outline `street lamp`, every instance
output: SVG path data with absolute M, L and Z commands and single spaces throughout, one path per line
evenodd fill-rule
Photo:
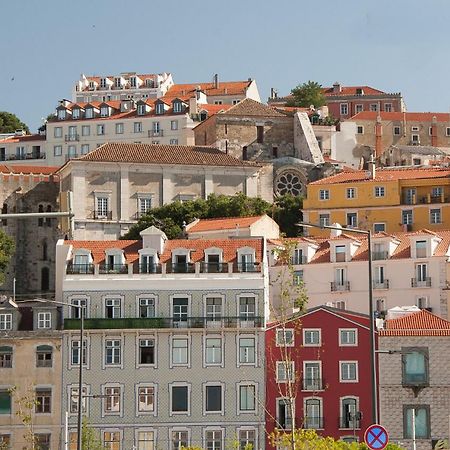
M 370 360 L 371 364 L 371 385 L 372 407 L 372 422 L 377 425 L 379 417 L 378 412 L 377 380 L 376 365 L 375 336 L 374 311 L 373 304 L 372 264 L 372 246 L 371 239 L 372 235 L 370 230 L 363 230 L 355 228 L 350 228 L 334 225 L 320 225 L 303 222 L 301 222 L 296 225 L 308 228 L 333 229 L 332 230 L 346 231 L 359 234 L 363 234 L 367 236 L 368 244 L 368 280 L 369 284 L 368 293 L 370 324 L 370 344 L 371 356 Z
M 71 307 L 78 308 L 80 312 L 80 339 L 79 362 L 78 392 L 77 428 L 77 450 L 82 450 L 82 398 L 83 376 L 83 355 L 84 333 L 84 323 L 85 309 L 86 305 L 81 304 L 77 305 L 55 300 L 47 300 L 37 298 L 39 299 L 28 300 L 17 302 L 15 302 L 11 299 L 7 300 L 12 307 L 18 308 L 20 304 L 34 302 L 52 304 L 57 304 Z

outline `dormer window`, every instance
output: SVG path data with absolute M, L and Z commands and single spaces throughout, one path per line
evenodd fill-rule
M 181 248 L 179 249 L 174 249 L 172 252 L 172 263 L 171 268 L 173 273 L 190 273 L 194 271 L 194 266 L 190 260 L 190 250 Z
M 338 262 L 345 262 L 346 260 L 346 246 L 344 245 L 336 245 L 335 250 L 335 261 Z
M 146 79 L 145 82 L 146 87 L 153 88 L 154 86 L 154 80 L 152 79 Z
M 137 82 L 136 77 L 130 77 L 130 87 L 135 88 L 137 87 Z
M 146 109 L 146 105 L 144 104 L 139 104 L 137 107 L 137 114 L 140 115 L 145 115 L 147 111 Z
M 95 83 L 93 81 L 89 81 L 89 90 L 94 90 L 95 88 Z
M 107 87 L 107 83 L 106 78 L 101 78 L 100 82 L 100 86 L 101 88 L 105 88 Z
M 101 117 L 108 117 L 109 115 L 109 107 L 107 106 L 102 106 L 100 112 Z
M 80 109 L 78 108 L 74 108 L 72 111 L 72 118 L 75 119 L 79 119 L 80 117 Z
M 173 104 L 173 111 L 174 113 L 178 113 L 182 112 L 182 103 L 179 101 L 175 101 Z
M 158 273 L 159 265 L 159 261 L 157 252 L 153 249 L 144 249 L 139 251 L 139 273 Z
M 223 250 L 219 248 L 210 248 L 205 250 L 205 260 L 203 266 L 204 272 L 213 273 L 227 272 L 227 264 L 222 263 L 223 254 Z
M 73 263 L 71 267 L 73 273 L 77 273 L 86 274 L 92 272 L 91 267 L 93 261 L 92 256 L 89 250 L 77 249 L 74 254 L 73 259 Z
M 164 104 L 162 103 L 157 103 L 155 109 L 156 114 L 160 114 L 158 115 L 164 114 Z
M 121 88 L 122 86 L 122 82 L 120 77 L 116 77 L 114 81 L 114 86 L 117 88 Z
M 58 120 L 65 120 L 66 118 L 66 110 L 64 109 L 59 109 L 57 113 L 57 116 Z
M 104 266 L 107 273 L 123 273 L 126 271 L 125 258 L 122 249 L 110 249 L 105 252 L 106 253 L 105 258 L 105 262 Z
M 423 258 L 427 257 L 427 242 L 424 240 L 419 240 L 421 241 L 416 241 L 415 245 L 416 253 L 416 258 Z
M 85 113 L 85 117 L 88 118 L 93 118 L 93 108 L 89 107 L 90 108 L 86 108 Z
M 306 262 L 306 258 L 303 253 L 303 249 L 299 248 L 295 248 L 293 251 L 293 253 L 291 261 L 292 264 L 297 265 L 303 264 Z
M 255 260 L 255 250 L 249 247 L 245 247 L 238 250 L 237 259 L 237 267 L 239 272 L 254 272 L 258 271 L 258 266 Z

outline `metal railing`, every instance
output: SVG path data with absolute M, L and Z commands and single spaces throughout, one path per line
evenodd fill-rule
M 292 256 L 290 259 L 290 263 L 293 265 L 299 265 L 306 264 L 307 262 L 307 257 L 303 255 L 299 256 Z
M 387 251 L 380 251 L 376 252 L 372 252 L 372 259 L 375 260 L 384 260 L 388 259 L 389 255 Z
M 330 283 L 331 285 L 331 291 L 335 292 L 336 291 L 349 291 L 350 289 L 350 283 L 349 281 L 339 282 L 335 282 L 335 281 Z
M 193 263 L 174 263 L 168 262 L 170 263 L 166 263 L 166 273 L 195 273 L 195 264 Z
M 303 424 L 303 428 L 308 429 L 323 429 L 324 427 L 324 418 L 322 417 L 304 417 Z
M 323 380 L 320 378 L 303 378 L 302 382 L 302 386 L 303 390 L 308 391 L 312 391 L 323 390 Z
M 67 266 L 66 274 L 94 274 L 94 264 L 76 264 L 69 262 Z
M 128 265 L 126 264 L 99 264 L 99 273 L 102 274 L 127 274 L 128 272 Z
M 162 137 L 164 136 L 164 132 L 161 128 L 161 130 L 149 130 L 148 133 L 148 137 Z
M 382 280 L 384 281 L 374 280 L 373 283 L 373 288 L 376 289 L 389 289 L 389 280 L 387 279 Z
M 357 418 L 341 417 L 339 419 L 339 428 L 344 429 L 360 429 L 361 425 L 361 420 Z
M 95 220 L 112 220 L 112 211 L 107 211 L 106 213 L 102 211 L 97 211 L 97 210 L 92 212 L 92 215 Z
M 79 141 L 79 134 L 66 134 L 64 138 L 66 143 L 67 142 Z
M 261 268 L 261 264 L 258 262 L 253 262 L 251 263 L 235 263 L 233 269 L 233 271 L 242 272 L 260 272 Z
M 425 277 L 424 279 L 412 278 L 411 279 L 411 287 L 431 287 L 431 277 Z
M 162 265 L 160 264 L 139 264 L 137 268 L 138 268 L 138 273 L 155 274 L 161 274 L 162 272 Z M 134 269 L 133 271 L 135 273 L 136 273 Z
M 203 273 L 227 273 L 228 271 L 228 263 L 219 263 L 205 262 L 201 262 L 200 265 L 200 272 Z

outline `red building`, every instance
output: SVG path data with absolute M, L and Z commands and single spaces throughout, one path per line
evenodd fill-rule
M 349 440 L 363 440 L 364 431 L 371 423 L 370 327 L 368 316 L 325 306 L 310 309 L 307 313 L 280 326 L 275 323 L 269 325 L 266 334 L 266 428 L 268 435 L 276 428 L 289 431 L 292 425 L 290 404 L 294 404 L 295 427 L 300 428 L 312 428 L 317 430 L 318 434 Z M 289 388 L 296 392 L 295 402 L 287 401 Z M 267 442 L 267 448 L 274 448 Z

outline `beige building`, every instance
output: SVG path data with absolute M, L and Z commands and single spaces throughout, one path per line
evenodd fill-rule
M 207 198 L 210 193 L 229 195 L 242 192 L 251 197 L 258 197 L 272 202 L 272 166 L 239 160 L 212 147 L 174 146 L 116 143 L 104 145 L 77 160 L 71 160 L 58 171 L 62 192 L 72 191 L 73 195 L 74 226 L 73 235 L 76 239 L 115 239 L 122 235 L 149 209 L 178 200 L 183 201 L 198 198 Z
M 444 439 L 449 440 L 450 385 L 448 377 L 450 360 L 448 352 L 442 350 L 448 348 L 450 341 L 450 323 L 425 310 L 414 313 L 406 313 L 403 317 L 387 320 L 383 329 L 378 330 L 379 358 L 379 385 L 380 423 L 387 428 L 391 442 L 398 443 L 407 449 L 427 450 L 435 447 L 438 441 Z M 414 433 L 416 438 L 415 447 L 413 441 Z M 415 425 L 413 429 L 413 416 Z
M 62 339 L 57 308 L 49 303 L 35 303 L 22 304 L 18 310 L 3 302 L 0 313 L 0 371 L 1 375 L 0 392 L 0 442 L 8 443 L 11 449 L 29 448 L 30 443 L 26 441 L 25 434 L 27 430 L 18 414 L 20 397 L 25 397 L 36 404 L 30 409 L 22 404 L 25 414 L 30 413 L 35 437 L 40 449 L 47 450 L 60 450 L 63 444 L 61 417 L 61 386 L 62 372 L 61 347 Z M 15 387 L 15 392 L 10 391 Z
M 26 135 L 22 130 L 18 130 L 13 136 L 9 136 L 4 138 L 0 138 L 0 161 L 11 161 L 15 164 L 20 164 L 27 165 L 31 164 L 36 165 L 48 165 L 46 159 L 46 138 L 45 134 L 38 134 Z

